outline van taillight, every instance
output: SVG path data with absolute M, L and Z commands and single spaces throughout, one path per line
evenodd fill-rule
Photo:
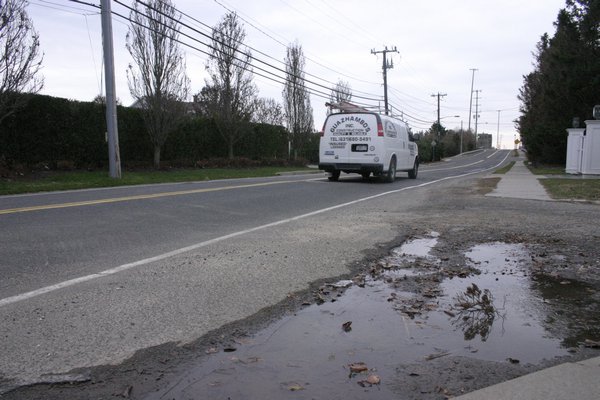
M 377 125 L 377 129 L 378 137 L 382 137 L 384 136 L 384 132 L 382 123 L 379 122 Z
M 321 138 L 322 137 L 324 136 L 324 132 L 326 123 L 326 121 L 323 125 L 322 129 L 320 133 Z

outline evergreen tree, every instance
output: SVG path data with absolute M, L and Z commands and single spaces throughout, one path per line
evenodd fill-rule
M 536 47 L 534 71 L 524 77 L 524 84 L 520 91 L 521 115 L 517 123 L 523 142 L 527 149 L 530 160 L 548 163 L 564 163 L 566 155 L 566 128 L 570 127 L 574 117 L 589 119 L 593 105 L 600 102 L 600 70 L 598 21 L 598 0 L 567 0 L 567 7 L 559 12 L 555 25 L 556 31 L 552 39 L 545 33 Z

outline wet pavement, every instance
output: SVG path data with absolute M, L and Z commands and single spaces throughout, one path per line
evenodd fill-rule
M 526 245 L 498 242 L 478 244 L 465 253 L 466 263 L 450 267 L 441 267 L 443 260 L 431 254 L 440 236 L 433 232 L 427 236 L 410 240 L 351 281 L 332 282 L 315 293 L 315 303 L 306 306 L 294 315 L 283 318 L 255 335 L 239 338 L 228 346 L 207 349 L 209 356 L 194 364 L 187 365 L 158 391 L 147 395 L 146 399 L 257 399 L 261 398 L 296 399 L 396 399 L 408 380 L 417 379 L 428 366 L 445 359 L 468 359 L 522 366 L 566 355 L 600 339 L 600 295 L 591 286 L 537 272 L 545 255 L 532 254 Z M 430 388 L 421 389 L 421 397 L 455 395 L 432 380 Z

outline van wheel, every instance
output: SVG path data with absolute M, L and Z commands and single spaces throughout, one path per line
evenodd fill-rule
M 417 178 L 419 163 L 418 165 L 418 160 L 415 160 L 414 165 L 412 170 L 408 171 L 408 177 L 411 179 L 415 179 Z
M 338 181 L 338 180 L 340 176 L 341 171 L 334 171 L 332 172 L 331 172 L 329 177 L 328 178 L 329 181 Z
M 385 176 L 385 181 L 389 183 L 390 183 L 394 182 L 396 175 L 396 161 L 395 157 L 393 157 L 390 162 L 390 164 L 387 172 Z
M 369 179 L 370 175 L 370 172 L 364 172 L 362 173 L 361 174 L 362 178 L 365 180 Z

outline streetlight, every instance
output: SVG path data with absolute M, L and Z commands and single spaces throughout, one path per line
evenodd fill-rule
M 453 115 L 451 116 L 445 116 L 440 118 L 440 120 L 446 118 L 460 118 L 460 115 Z

